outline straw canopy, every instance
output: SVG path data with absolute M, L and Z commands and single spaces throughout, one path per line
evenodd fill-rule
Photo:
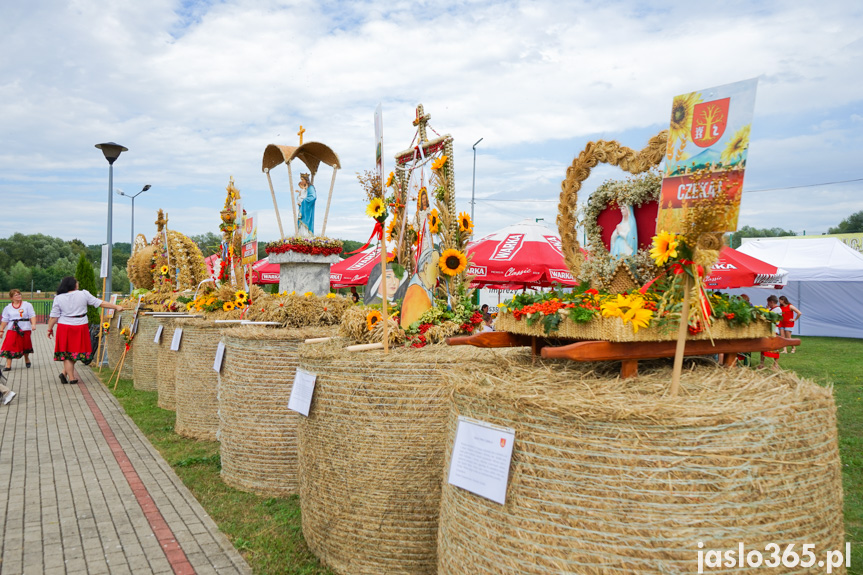
M 336 153 L 328 146 L 319 142 L 309 142 L 298 146 L 290 146 L 271 144 L 265 148 L 262 164 L 262 171 L 267 172 L 284 162 L 289 164 L 293 159 L 299 159 L 307 166 L 312 174 L 316 173 L 321 162 L 334 168 L 340 169 L 340 161 Z

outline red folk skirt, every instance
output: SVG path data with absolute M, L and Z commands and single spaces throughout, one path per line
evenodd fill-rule
M 68 325 L 58 323 L 55 338 L 55 344 L 54 361 L 72 360 L 73 361 L 81 361 L 86 364 L 89 364 L 92 358 L 92 347 L 88 325 Z
M 33 354 L 33 348 L 31 338 L 31 331 L 27 330 L 23 330 L 19 333 L 8 327 L 6 333 L 0 352 L 0 357 L 12 359 L 20 358 L 25 354 Z

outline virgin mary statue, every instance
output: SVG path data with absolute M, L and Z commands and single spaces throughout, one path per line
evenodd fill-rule
M 314 236 L 314 216 L 316 197 L 316 191 L 314 186 L 310 181 L 308 173 L 302 173 L 300 176 L 298 196 L 299 209 L 298 218 L 298 225 L 299 235 L 303 237 Z

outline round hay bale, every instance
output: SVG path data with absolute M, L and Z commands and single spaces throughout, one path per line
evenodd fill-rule
M 154 343 L 155 334 L 159 323 L 157 319 L 151 316 L 147 316 L 141 313 L 138 319 L 138 328 L 132 345 L 133 359 L 133 384 L 135 389 L 146 391 L 157 391 L 158 345 Z
M 176 398 L 175 387 L 178 352 L 170 349 L 176 328 L 175 320 L 168 318 L 159 318 L 158 320 L 163 327 L 160 341 L 157 345 L 157 381 L 158 399 L 157 404 L 160 408 L 172 411 L 176 411 Z
M 183 328 L 182 341 L 176 363 L 175 385 L 176 413 L 175 432 L 181 436 L 210 441 L 215 441 L 219 426 L 218 407 L 218 375 L 213 369 L 215 356 L 224 326 L 207 320 L 191 318 L 175 320 L 175 326 Z
M 517 354 L 527 359 L 528 353 L 521 350 L 484 350 L 468 347 L 430 346 L 420 349 L 393 349 L 386 355 L 381 351 L 350 353 L 336 343 L 303 346 L 300 351 L 300 367 L 317 375 L 315 391 L 309 417 L 299 418 L 300 496 L 303 533 L 310 550 L 337 573 L 364 574 L 436 574 L 437 526 L 450 389 L 442 375 L 458 365 L 468 364 L 483 370 L 502 356 Z
M 816 550 L 843 549 L 842 487 L 833 392 L 786 372 L 776 374 L 702 366 L 683 373 L 679 397 L 662 397 L 672 376 L 667 366 L 629 381 L 601 376 L 590 365 L 504 366 L 490 373 L 465 372 L 452 376 L 458 381 L 449 418 L 448 467 L 459 414 L 515 429 L 515 439 L 505 506 L 446 483 L 441 504 L 438 565 L 440 574 L 698 573 L 698 551 L 737 550 L 739 542 L 763 552 L 766 544 L 813 543 Z
M 221 458 L 221 477 L 225 483 L 236 488 L 266 496 L 286 496 L 297 492 L 297 464 L 296 425 L 301 416 L 287 408 L 288 401 L 298 361 L 297 347 L 308 337 L 333 336 L 334 328 L 272 329 L 250 326 L 223 330 L 225 356 L 218 389 L 220 454 Z

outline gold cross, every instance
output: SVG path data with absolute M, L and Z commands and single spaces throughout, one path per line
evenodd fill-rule
M 299 137 L 299 145 L 301 146 L 303 143 L 303 135 L 306 130 L 304 129 L 302 125 L 300 125 L 300 128 L 297 134 Z
M 418 127 L 420 144 L 428 141 L 426 130 L 426 126 L 431 117 L 431 114 L 425 114 L 423 104 L 418 104 L 416 111 L 416 118 L 413 124 Z

